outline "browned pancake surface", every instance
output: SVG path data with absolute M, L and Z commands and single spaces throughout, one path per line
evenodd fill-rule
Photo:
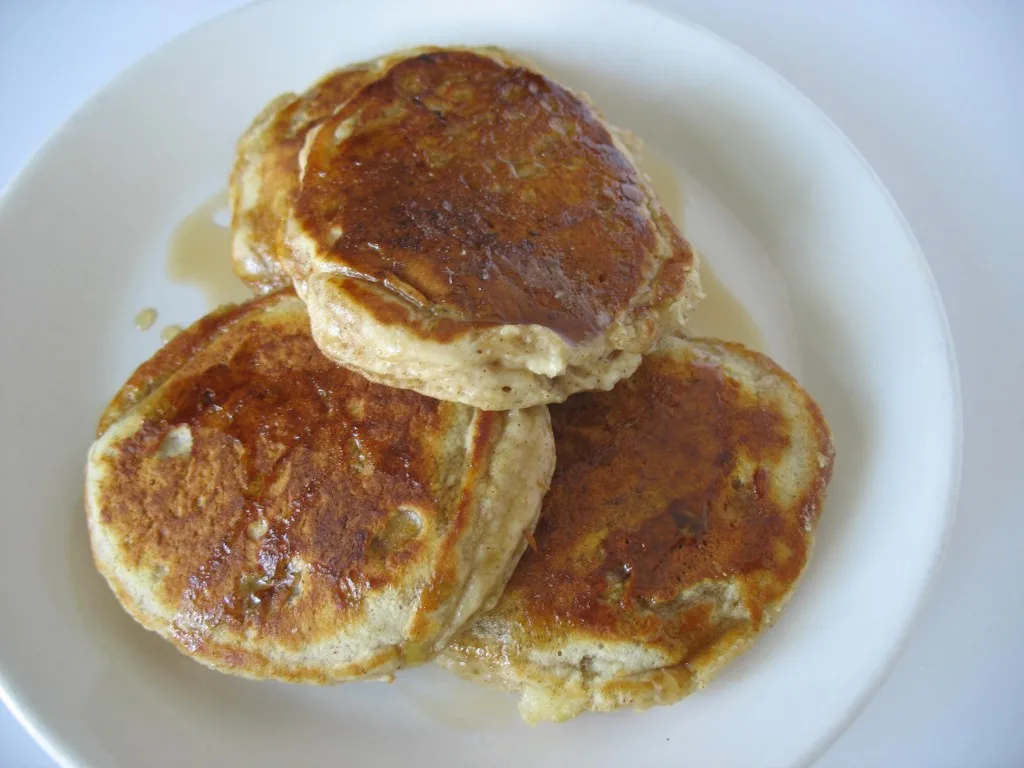
M 804 569 L 832 469 L 833 451 L 829 430 L 815 402 L 771 360 L 738 345 L 705 340 L 666 340 L 633 375 L 610 391 L 581 394 L 550 408 L 559 462 L 533 538 L 497 605 L 456 637 L 441 662 L 462 675 L 523 692 L 520 710 L 528 721 L 561 720 L 584 712 L 672 703 L 705 683 L 727 662 L 750 645 L 757 632 L 774 621 Z
M 599 334 L 628 307 L 661 267 L 662 271 L 647 302 L 668 304 L 678 296 L 693 258 L 689 248 L 670 224 L 658 235 L 641 178 L 588 105 L 568 91 L 533 71 L 468 51 L 437 50 L 403 60 L 361 90 L 323 124 L 312 143 L 296 204 L 296 218 L 326 257 L 395 291 L 413 304 L 431 311 L 428 319 L 414 323 L 415 332 L 427 337 L 449 337 L 463 328 L 502 324 L 541 324 L 578 343 Z M 409 322 L 381 300 L 378 313 L 380 322 Z M 354 301 L 374 304 L 374 292 L 364 290 Z M 672 252 L 669 259 L 655 252 L 666 238 Z
M 233 228 L 245 228 L 247 245 L 258 252 L 265 271 L 260 273 L 240 270 L 240 277 L 259 293 L 292 284 L 291 279 L 281 261 L 288 249 L 284 242 L 285 221 L 288 214 L 291 197 L 297 187 L 298 156 L 309 131 L 341 105 L 366 82 L 370 74 L 368 66 L 356 65 L 328 74 L 300 96 L 290 98 L 285 105 L 273 114 L 268 125 L 254 135 L 247 133 L 240 147 L 239 161 L 234 171 L 231 184 L 235 214 Z M 241 205 L 243 181 L 241 175 L 252 162 L 259 165 L 259 184 L 263 187 L 257 204 L 247 207 Z
M 461 494 L 484 464 L 505 417 L 373 384 L 331 362 L 315 347 L 301 303 L 288 291 L 211 315 L 176 338 L 129 381 L 103 417 L 101 433 L 135 403 L 168 380 L 172 383 L 157 393 L 158 405 L 109 461 L 101 494 L 107 501 L 101 523 L 124 547 L 122 566 L 134 571 L 154 570 L 154 596 L 159 603 L 179 607 L 172 632 L 182 647 L 224 665 L 259 670 L 264 662 L 242 653 L 205 644 L 213 629 L 255 633 L 281 648 L 298 648 L 337 634 L 347 622 L 359 620 L 364 594 L 400 586 L 421 555 L 422 540 L 433 535 L 444 539 L 441 572 L 455 569 L 454 548 L 466 519 Z M 422 617 L 409 641 L 426 640 L 436 629 L 425 615 L 448 597 L 444 575 L 436 583 L 424 585 Z M 287 311 L 271 320 L 261 316 L 261 307 L 288 301 Z M 475 417 L 470 444 L 453 447 L 446 435 L 464 435 Z M 189 448 L 182 448 L 182 428 L 192 437 Z M 316 679 L 316 671 L 302 670 L 295 677 Z
M 616 638 L 632 638 L 675 655 L 700 653 L 705 624 L 711 640 L 722 634 L 709 620 L 710 603 L 682 612 L 658 610 L 660 606 L 671 606 L 680 592 L 705 580 L 739 576 L 751 615 L 758 618 L 762 607 L 788 591 L 803 567 L 807 552 L 807 513 L 815 511 L 823 487 L 813 484 L 795 504 L 782 504 L 773 493 L 766 466 L 779 465 L 790 446 L 789 425 L 770 405 L 723 375 L 719 366 L 697 362 L 683 371 L 673 359 L 655 356 L 646 359 L 635 376 L 606 393 L 588 393 L 550 407 L 558 455 L 557 469 L 535 534 L 537 550 L 525 553 L 507 589 L 519 603 L 525 632 L 541 637 L 575 627 Z M 741 474 L 736 467 L 742 457 L 753 457 L 753 470 Z

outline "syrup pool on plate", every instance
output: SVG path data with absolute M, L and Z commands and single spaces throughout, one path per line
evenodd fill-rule
M 713 269 L 714 255 L 700 252 L 700 277 L 705 297 L 689 315 L 686 332 L 693 337 L 709 337 L 740 343 L 763 354 L 767 350 L 764 338 L 749 312 L 726 285 L 718 277 Z M 662 203 L 682 232 L 686 235 L 685 200 L 678 173 L 670 161 L 654 148 L 645 145 L 641 159 L 641 163 Z
M 222 191 L 205 201 L 180 222 L 170 239 L 166 268 L 167 276 L 172 282 L 192 285 L 202 292 L 209 309 L 228 303 L 242 302 L 252 297 L 252 293 L 234 273 L 231 257 L 231 234 L 226 190 Z

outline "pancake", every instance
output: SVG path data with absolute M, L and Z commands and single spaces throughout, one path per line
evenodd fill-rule
M 94 560 L 124 607 L 138 621 L 205 665 L 244 676 L 321 683 L 390 676 L 396 669 L 430 660 L 477 611 L 494 603 L 532 531 L 554 463 L 550 423 L 545 407 L 502 413 L 486 412 L 376 385 L 326 359 L 313 343 L 304 304 L 289 289 L 211 314 L 181 334 L 136 371 L 104 413 L 86 470 L 86 506 Z
M 506 409 L 560 401 L 580 390 L 607 389 L 631 374 L 664 333 L 682 328 L 689 307 L 700 298 L 696 258 L 637 166 L 622 133 L 605 123 L 587 101 L 498 49 L 428 48 L 394 54 L 371 64 L 357 65 L 362 83 L 352 94 L 345 90 L 331 114 L 308 129 L 293 172 L 283 242 L 236 226 L 236 258 L 244 275 L 257 270 L 239 254 L 260 251 L 277 256 L 267 273 L 288 273 L 308 306 L 315 339 L 327 356 L 377 382 L 487 409 Z M 273 103 L 240 145 L 273 148 L 280 142 L 271 126 L 281 123 Z M 244 151 L 237 179 L 261 175 L 261 162 L 280 169 L 276 160 L 260 160 L 264 150 Z M 259 193 L 246 193 L 256 201 L 282 185 L 265 179 Z
M 536 545 L 525 553 L 498 604 L 458 635 L 439 662 L 464 677 L 522 693 L 519 710 L 526 721 L 563 720 L 588 710 L 603 711 L 672 703 L 704 685 L 776 619 L 806 565 L 834 459 L 829 430 L 812 398 L 770 359 L 737 345 L 710 341 L 668 340 L 633 376 L 610 392 L 579 395 L 551 409 L 558 463 L 534 536 Z
M 284 234 L 291 198 L 298 184 L 297 159 L 309 130 L 328 116 L 370 78 L 372 68 L 367 65 L 355 65 L 328 74 L 302 94 L 284 94 L 273 100 L 258 116 L 238 144 L 236 161 L 229 185 L 232 216 L 232 256 L 236 273 L 257 295 L 292 284 L 282 263 L 280 254 L 285 252 Z

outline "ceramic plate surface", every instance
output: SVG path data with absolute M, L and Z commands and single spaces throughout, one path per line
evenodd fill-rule
M 808 763 L 841 731 L 885 677 L 934 570 L 953 507 L 959 467 L 959 402 L 954 360 L 942 308 L 923 257 L 885 189 L 850 144 L 810 103 L 757 61 L 708 33 L 638 5 L 615 2 L 536 2 L 323 3 L 304 1 L 260 4 L 206 25 L 163 48 L 120 77 L 63 126 L 7 191 L 0 205 L 3 436 L 0 463 L 4 502 L 0 540 L 0 678 L 6 699 L 51 754 L 66 765 L 605 765 L 780 766 Z M 589 94 L 611 122 L 635 130 L 651 147 L 644 157 L 699 250 L 755 319 L 768 352 L 793 371 L 818 400 L 834 430 L 837 464 L 812 563 L 787 612 L 756 646 L 704 691 L 677 705 L 640 714 L 589 715 L 559 726 L 527 727 L 516 718 L 514 696 L 476 688 L 429 666 L 400 675 L 394 684 L 364 683 L 322 689 L 246 681 L 208 671 L 131 622 L 91 565 L 82 502 L 83 464 L 99 412 L 134 367 L 158 348 L 160 326 L 189 323 L 210 308 L 202 292 L 166 276 L 168 241 L 182 217 L 225 187 L 236 137 L 271 96 L 303 87 L 334 66 L 422 43 L 500 44 L 529 56 L 555 77 Z M 145 306 L 160 311 L 156 328 L 140 333 L 133 320 Z

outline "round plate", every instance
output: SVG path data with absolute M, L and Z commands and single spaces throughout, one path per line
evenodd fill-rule
M 833 739 L 883 680 L 936 565 L 953 507 L 959 467 L 959 401 L 953 353 L 939 298 L 912 236 L 882 185 L 842 135 L 798 93 L 749 56 L 705 32 L 627 2 L 539 2 L 322 3 L 302 1 L 256 5 L 196 30 L 155 53 L 109 86 L 62 128 L 9 189 L 0 208 L 0 240 L 6 271 L 0 290 L 3 421 L 0 467 L 5 500 L 0 553 L 0 666 L 5 699 L 61 763 L 90 765 L 305 764 L 589 765 L 788 765 L 808 762 Z M 565 83 L 589 93 L 611 122 L 634 130 L 686 176 L 689 201 L 686 224 L 697 246 L 755 316 L 769 348 L 817 398 L 834 430 L 837 464 L 813 559 L 789 608 L 776 627 L 704 692 L 645 714 L 588 715 L 563 725 L 529 728 L 516 719 L 513 696 L 479 689 L 427 666 L 401 675 L 393 685 L 364 683 L 321 689 L 245 681 L 208 671 L 131 622 L 91 565 L 81 500 L 82 467 L 99 411 L 130 371 L 159 345 L 156 332 L 136 332 L 132 320 L 143 306 L 159 308 L 162 322 L 188 323 L 207 309 L 200 291 L 168 282 L 164 269 L 168 237 L 184 215 L 225 186 L 236 137 L 272 95 L 304 86 L 333 66 L 421 43 L 499 44 L 524 53 Z

